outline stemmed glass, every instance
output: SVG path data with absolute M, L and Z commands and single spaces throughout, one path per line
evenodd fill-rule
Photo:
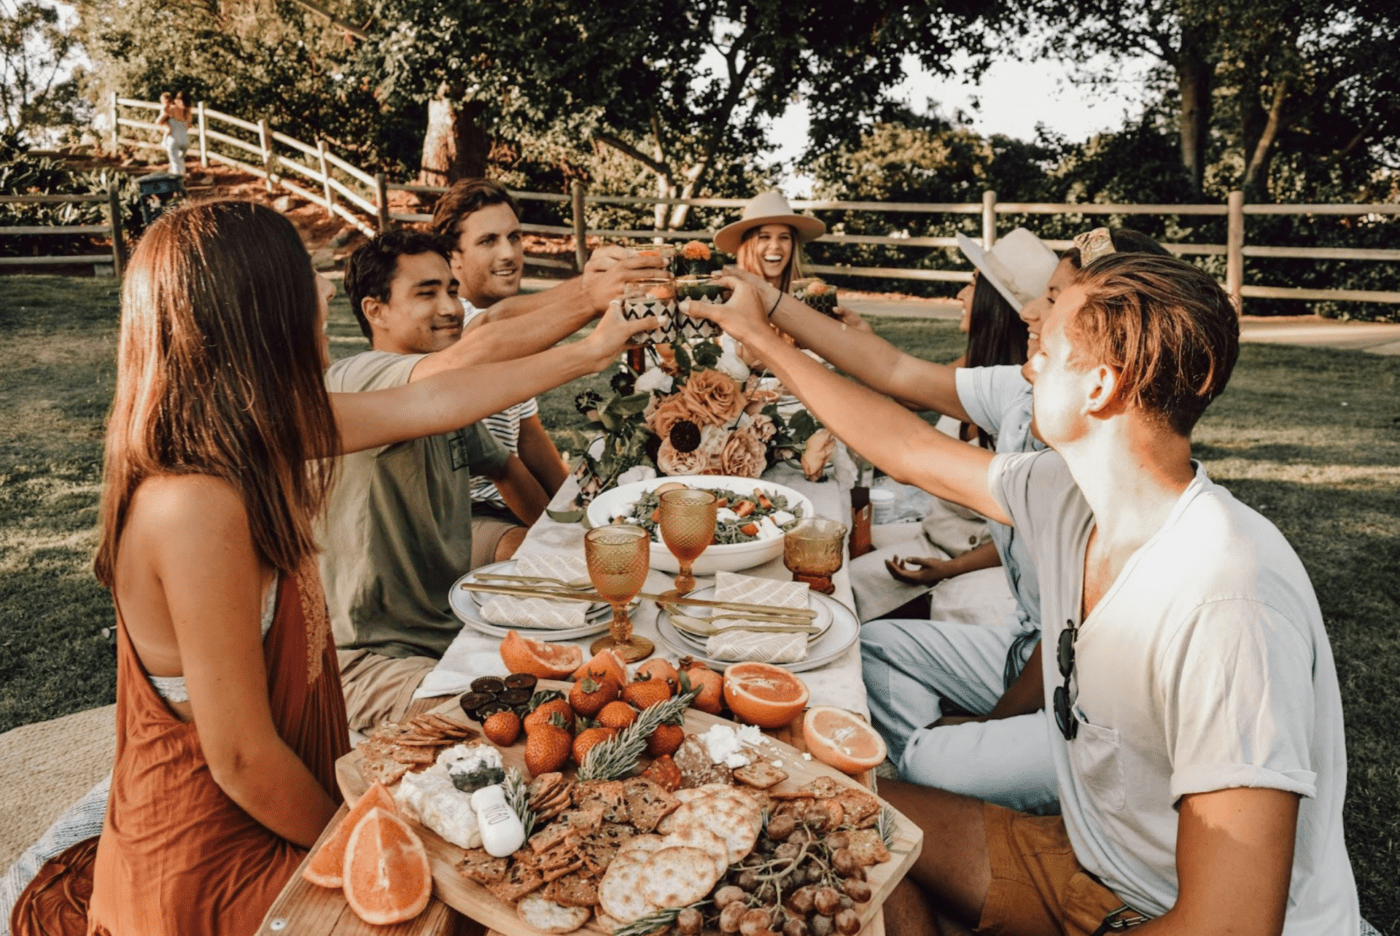
M 590 652 L 595 654 L 606 647 L 612 649 L 628 663 L 642 659 L 654 652 L 654 644 L 647 638 L 634 635 L 627 607 L 643 587 L 649 570 L 650 548 L 650 534 L 641 527 L 629 525 L 609 525 L 590 530 L 585 535 L 585 555 L 589 577 L 597 593 L 611 604 L 613 615 L 608 635 L 591 644 Z
M 659 525 L 663 541 L 679 563 L 680 569 L 675 581 L 675 592 L 679 595 L 686 595 L 696 587 L 696 581 L 691 571 L 693 563 L 713 541 L 717 519 L 717 497 L 708 491 L 687 488 L 668 491 L 661 495 Z
M 822 518 L 812 518 L 803 521 L 784 535 L 784 565 L 792 572 L 794 581 L 805 582 L 814 590 L 829 595 L 835 590 L 831 577 L 843 566 L 843 542 L 847 529 L 841 522 Z

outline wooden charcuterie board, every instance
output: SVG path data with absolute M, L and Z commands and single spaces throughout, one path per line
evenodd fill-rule
M 522 921 L 512 904 L 501 901 L 480 884 L 462 876 L 455 868 L 465 852 L 419 824 L 413 823 L 428 852 L 434 881 L 433 894 L 441 901 L 498 932 L 534 936 L 546 935 Z M 923 833 L 909 818 L 890 808 L 896 821 L 890 860 L 867 868 L 867 879 L 873 891 L 871 900 L 855 907 L 864 928 L 921 852 Z M 780 760 L 789 777 L 769 792 L 790 792 L 819 777 L 830 777 L 842 785 L 870 793 L 868 789 L 851 778 L 814 759 L 806 760 L 800 751 L 768 735 L 762 752 Z M 348 804 L 358 799 L 370 785 L 360 770 L 361 752 L 354 751 L 337 761 L 337 781 Z M 689 708 L 683 725 L 688 733 L 702 734 L 715 724 L 738 728 L 734 722 Z M 500 749 L 505 765 L 517 767 L 528 777 L 524 764 L 524 734 L 513 746 Z M 434 710 L 471 725 L 454 700 Z M 541 679 L 537 688 L 568 690 L 570 684 Z M 588 931 L 598 926 L 594 918 L 583 928 Z

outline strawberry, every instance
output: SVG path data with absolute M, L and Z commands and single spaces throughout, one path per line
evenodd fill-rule
M 563 726 L 562 715 L 549 721 L 543 722 L 527 735 L 524 758 L 526 767 L 531 776 L 558 771 L 566 764 L 571 753 L 572 739 L 570 734 Z
M 720 714 L 723 704 L 723 677 L 703 664 L 688 657 L 683 657 L 680 661 L 679 679 L 682 693 L 698 687 L 700 691 L 691 704 L 693 708 L 711 714 Z
M 631 724 L 637 717 L 637 710 L 625 702 L 620 700 L 608 703 L 599 713 L 596 720 L 603 726 L 620 730 Z
M 508 747 L 514 744 L 518 738 L 522 727 L 520 717 L 513 711 L 502 711 L 489 716 L 483 724 L 483 732 L 487 739 L 499 747 Z
M 591 675 L 585 675 L 583 679 L 573 685 L 569 693 L 569 703 L 577 714 L 589 718 L 596 717 L 603 707 L 617 698 L 619 690 L 615 682 L 610 679 L 595 680 Z
M 573 759 L 581 767 L 589 750 L 596 745 L 617 735 L 617 729 L 609 727 L 594 727 L 586 729 L 574 738 L 572 749 Z
M 623 700 L 639 710 L 645 709 L 651 706 L 665 701 L 671 697 L 671 689 L 664 679 L 653 679 L 646 675 L 630 683 L 622 689 L 621 696 Z
M 523 726 L 527 735 L 540 726 L 550 721 L 553 715 L 558 714 L 563 721 L 562 727 L 570 731 L 574 723 L 575 716 L 572 708 L 564 698 L 552 698 L 535 706 L 529 714 L 525 716 Z
M 668 756 L 674 753 L 685 739 L 685 732 L 683 727 L 677 724 L 662 724 L 647 738 L 647 752 L 654 757 Z

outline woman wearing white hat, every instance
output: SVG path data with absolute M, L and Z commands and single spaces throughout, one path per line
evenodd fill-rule
M 740 268 L 759 276 L 782 292 L 791 292 L 793 280 L 803 278 L 801 246 L 822 236 L 827 231 L 824 222 L 812 217 L 795 213 L 782 193 L 775 190 L 756 195 L 744 208 L 741 219 L 722 228 L 715 234 L 714 243 L 719 250 L 735 255 Z

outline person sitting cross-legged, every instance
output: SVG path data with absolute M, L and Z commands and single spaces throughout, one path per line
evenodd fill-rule
M 924 829 L 923 851 L 884 907 L 891 934 L 962 930 L 1015 934 L 1103 934 L 1140 921 L 1139 933 L 1358 934 L 1359 904 L 1342 825 L 1347 766 L 1336 665 L 1307 570 L 1273 524 L 1216 484 L 1191 457 L 1191 430 L 1210 402 L 1224 390 L 1238 355 L 1239 325 L 1235 308 L 1211 276 L 1173 257 L 1112 254 L 1083 266 L 1046 316 L 1028 370 L 1033 386 L 1033 429 L 1051 451 L 996 455 L 948 438 L 899 405 L 824 368 L 774 336 L 757 292 L 734 277 L 728 303 L 687 305 L 752 347 L 823 424 L 893 476 L 1013 526 L 1028 546 L 1039 576 L 1044 645 L 1034 704 L 1044 704 L 1062 816 L 1037 817 L 930 787 L 883 781 L 880 794 Z

